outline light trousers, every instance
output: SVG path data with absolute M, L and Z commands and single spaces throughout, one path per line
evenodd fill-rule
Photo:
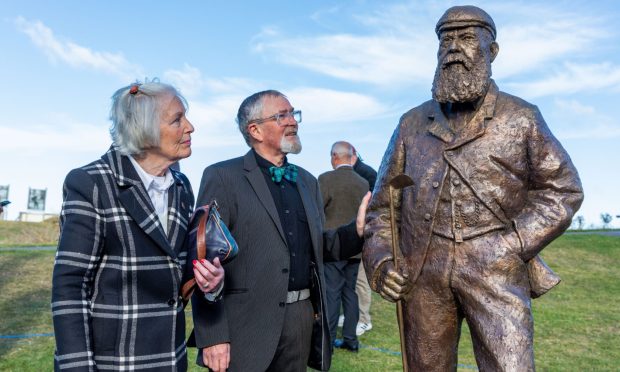
M 369 285 L 363 263 L 359 265 L 357 280 L 356 285 L 356 292 L 358 297 L 359 305 L 359 323 L 365 323 L 370 324 L 371 322 L 370 310 L 371 304 L 371 289 Z

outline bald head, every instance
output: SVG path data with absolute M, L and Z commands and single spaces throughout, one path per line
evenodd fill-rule
M 335 169 L 339 165 L 345 164 L 349 165 L 351 164 L 351 160 L 353 156 L 354 151 L 353 146 L 349 143 L 345 141 L 338 141 L 333 144 L 330 152 L 332 165 Z

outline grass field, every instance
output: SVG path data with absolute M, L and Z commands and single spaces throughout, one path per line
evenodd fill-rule
M 554 270 L 564 278 L 560 286 L 541 298 L 533 301 L 535 324 L 535 348 L 537 369 L 541 371 L 620 371 L 620 238 L 604 236 L 579 234 L 562 236 L 545 250 L 543 256 Z M 0 251 L 0 335 L 40 334 L 53 333 L 49 306 L 54 251 L 25 251 L 17 247 L 14 251 Z M 401 371 L 398 336 L 394 306 L 374 296 L 372 306 L 373 330 L 360 337 L 362 348 L 358 354 L 336 350 L 331 371 Z M 35 337 L 20 339 L 0 339 L 0 371 L 47 371 L 52 369 L 53 337 Z M 471 370 L 475 365 L 469 334 L 465 328 L 460 345 L 459 362 L 461 371 Z M 193 364 L 195 352 L 190 350 L 190 370 L 199 370 Z
M 0 247 L 38 246 L 41 245 L 56 245 L 58 241 L 59 230 L 58 223 L 58 218 L 51 218 L 41 223 L 29 222 L 7 221 L 0 221 Z

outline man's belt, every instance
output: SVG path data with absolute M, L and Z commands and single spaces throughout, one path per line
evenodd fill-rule
M 288 291 L 287 296 L 286 303 L 289 304 L 304 300 L 310 298 L 310 290 L 308 289 L 301 289 L 303 290 L 293 291 Z

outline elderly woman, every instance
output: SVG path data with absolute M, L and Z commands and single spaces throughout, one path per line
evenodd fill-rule
M 194 201 L 188 178 L 169 167 L 179 160 L 190 156 L 193 127 L 186 117 L 186 101 L 172 86 L 158 82 L 148 82 L 120 88 L 112 97 L 111 120 L 112 147 L 100 159 L 70 172 L 65 179 L 61 220 L 61 232 L 53 275 L 52 310 L 56 342 L 55 369 L 86 370 L 110 369 L 115 370 L 142 369 L 168 371 L 187 370 L 184 308 L 180 293 L 187 256 L 186 235 Z M 212 264 L 193 263 L 199 288 L 206 293 L 219 291 L 224 273 L 218 260 Z

